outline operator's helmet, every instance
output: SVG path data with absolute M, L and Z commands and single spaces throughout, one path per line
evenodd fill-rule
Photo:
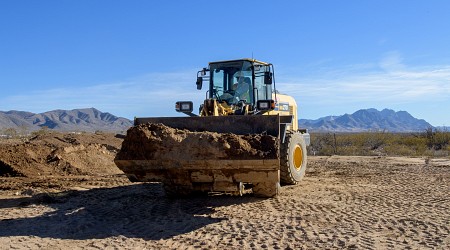
M 240 83 L 241 82 L 244 80 L 244 76 L 245 77 L 243 72 L 242 71 L 238 71 L 238 73 L 237 71 L 234 77 L 236 78 L 236 82 Z

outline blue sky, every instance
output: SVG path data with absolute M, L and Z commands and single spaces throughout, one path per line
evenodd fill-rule
M 102 1 L 98 0 L 72 1 L 58 0 L 48 1 L 2 0 L 0 6 L 0 111 L 17 110 L 41 112 L 57 109 L 69 109 L 94 107 L 102 111 L 129 118 L 145 116 L 175 116 L 174 103 L 179 100 L 193 100 L 197 107 L 205 97 L 205 90 L 199 91 L 195 88 L 196 72 L 211 61 L 253 57 L 275 65 L 277 87 L 279 91 L 294 96 L 298 102 L 300 118 L 313 119 L 329 115 L 341 115 L 365 108 L 404 110 L 437 126 L 450 125 L 450 1 L 440 0 L 421 1 L 411 0 L 384 1 L 380 0 L 350 1 L 204 1 Z

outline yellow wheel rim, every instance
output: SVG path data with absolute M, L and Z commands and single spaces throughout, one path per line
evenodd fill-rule
M 297 170 L 301 170 L 300 169 L 302 165 L 303 157 L 303 153 L 302 148 L 298 145 L 296 145 L 294 149 L 293 156 L 293 160 L 294 166 Z

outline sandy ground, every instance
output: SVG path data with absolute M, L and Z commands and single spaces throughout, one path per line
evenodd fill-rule
M 242 197 L 219 195 L 178 199 L 165 198 L 161 185 L 157 183 L 131 184 L 121 174 L 102 174 L 55 176 L 0 177 L 0 249 L 320 249 L 332 248 L 363 249 L 450 249 L 450 159 L 391 158 L 377 157 L 334 157 L 310 157 L 307 174 L 303 182 L 296 186 L 283 187 L 281 196 L 270 199 L 254 198 L 250 194 Z

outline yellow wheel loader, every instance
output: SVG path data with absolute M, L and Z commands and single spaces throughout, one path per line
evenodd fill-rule
M 196 191 L 205 192 L 225 192 L 240 195 L 251 190 L 256 196 L 273 197 L 279 193 L 280 184 L 297 184 L 305 174 L 307 159 L 306 147 L 310 142 L 309 132 L 298 129 L 297 104 L 292 97 L 279 93 L 275 87 L 274 68 L 272 64 L 252 59 L 210 62 L 208 67 L 197 72 L 197 89 L 201 90 L 205 82 L 207 86 L 206 97 L 197 114 L 193 114 L 193 104 L 190 100 L 176 102 L 176 110 L 190 117 L 171 117 L 135 118 L 133 127 L 128 130 L 120 151 L 115 158 L 115 163 L 128 177 L 131 181 L 158 181 L 163 183 L 166 193 L 173 196 L 189 194 Z

